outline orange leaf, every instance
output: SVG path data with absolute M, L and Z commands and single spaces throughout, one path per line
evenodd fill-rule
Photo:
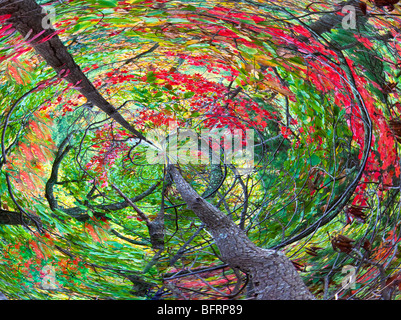
M 270 89 L 286 96 L 295 96 L 292 92 L 282 87 L 278 82 L 270 80 L 264 80 L 263 82 L 259 84 L 259 87 L 264 90 Z

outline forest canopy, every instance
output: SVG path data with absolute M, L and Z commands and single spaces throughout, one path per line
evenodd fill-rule
M 401 297 L 400 214 L 400 175 L 401 111 L 399 79 L 401 72 L 400 22 L 401 8 L 396 0 L 305 1 L 233 0 L 224 1 L 170 0 L 0 0 L 0 291 L 6 300 L 40 299 L 191 300 L 340 299 L 389 300 Z

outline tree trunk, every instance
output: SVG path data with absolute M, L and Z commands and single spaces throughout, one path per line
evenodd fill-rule
M 1 292 L 0 293 L 0 300 L 8 300 L 6 296 Z
M 336 13 L 329 13 L 324 15 L 313 23 L 309 25 L 309 28 L 312 29 L 315 34 L 320 35 L 326 32 L 330 32 L 334 28 L 341 24 L 344 17 Z M 356 18 L 357 19 L 364 16 L 359 6 L 361 0 L 348 0 L 350 1 L 345 1 L 338 4 L 341 9 L 345 6 L 352 6 L 355 8 Z
M 13 28 L 17 30 L 35 50 L 57 73 L 59 77 L 64 79 L 75 86 L 75 88 L 91 102 L 98 107 L 109 116 L 140 139 L 146 140 L 143 135 L 130 125 L 115 108 L 102 96 L 85 75 L 80 68 L 75 62 L 73 58 L 59 38 L 54 29 L 50 28 L 44 30 L 42 21 L 46 18 L 46 14 L 42 12 L 42 7 L 37 4 L 34 0 L 0 0 L 0 15 L 10 14 L 11 16 L 7 21 L 12 24 Z
M 246 235 L 237 225 L 218 209 L 200 197 L 182 177 L 176 168 L 171 165 L 170 170 L 178 190 L 186 203 L 206 226 L 214 238 L 224 261 L 232 267 L 237 268 L 251 276 L 254 286 L 256 298 L 261 300 L 270 299 L 282 300 L 287 299 L 314 299 L 300 278 L 290 260 L 280 251 L 262 249 L 258 247 L 248 239 Z M 144 139 L 141 133 L 134 129 L 121 115 L 97 90 L 84 74 L 80 68 L 75 62 L 53 29 L 44 29 L 41 22 L 45 17 L 41 7 L 33 0 L 0 0 L 0 15 L 9 14 L 13 15 L 8 20 L 18 32 L 22 34 L 42 58 L 56 71 L 58 75 L 74 85 L 85 97 L 121 125 L 139 138 Z
M 204 224 L 213 237 L 222 257 L 223 261 L 233 268 L 237 268 L 249 275 L 253 281 L 256 299 L 261 300 L 304 300 L 315 299 L 309 291 L 299 276 L 290 260 L 280 251 L 264 249 L 257 247 L 236 224 L 223 213 L 214 206 L 199 196 L 195 191 L 184 179 L 176 167 L 169 165 L 169 171 L 172 176 L 178 190 L 189 209 L 191 209 Z
M 26 219 L 18 212 L 11 211 L 0 209 L 0 225 L 24 225 L 24 224 L 28 225 L 32 225 L 32 221 L 28 219 Z

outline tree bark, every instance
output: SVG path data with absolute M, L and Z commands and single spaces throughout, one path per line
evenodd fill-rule
M 256 299 L 263 300 L 269 299 L 284 300 L 301 300 L 314 298 L 300 278 L 290 260 L 281 251 L 263 249 L 258 247 L 248 239 L 245 233 L 231 220 L 223 213 L 198 195 L 194 190 L 183 178 L 179 172 L 174 166 L 169 166 L 170 172 L 182 197 L 189 207 L 205 225 L 214 238 L 224 261 L 232 267 L 237 268 L 251 276 L 254 286 Z M 57 73 L 59 77 L 63 78 L 75 86 L 85 97 L 117 122 L 136 136 L 145 140 L 142 134 L 132 127 L 122 116 L 97 90 L 84 74 L 67 50 L 53 29 L 44 29 L 41 22 L 45 16 L 40 6 L 33 0 L 0 0 L 0 15 L 12 14 L 8 20 L 17 31 L 28 40 L 30 44 Z
M 146 140 L 145 137 L 123 118 L 121 114 L 103 97 L 85 75 L 61 41 L 53 28 L 43 29 L 42 21 L 46 18 L 46 14 L 42 12 L 42 7 L 33 0 L 0 0 L 0 15 L 10 14 L 12 16 L 6 21 L 12 24 L 13 28 L 17 30 L 35 50 L 57 73 L 59 77 L 64 79 L 75 86 L 75 88 L 91 102 L 98 107 L 109 116 L 140 139 Z
M 8 300 L 6 296 L 1 292 L 0 293 L 0 300 Z
M 176 185 L 177 189 L 188 206 L 205 225 L 207 229 L 212 235 L 223 259 L 230 267 L 239 269 L 249 275 L 252 279 L 254 286 L 255 294 L 255 298 L 259 300 L 310 300 L 314 298 L 301 279 L 291 261 L 280 251 L 265 249 L 257 247 L 235 223 L 231 220 L 222 212 L 202 198 L 197 193 L 185 180 L 175 166 L 169 165 L 169 171 Z
M 326 32 L 330 32 L 334 28 L 341 24 L 344 17 L 338 14 L 329 13 L 324 15 L 313 23 L 309 25 L 309 28 L 312 29 L 315 34 L 320 35 Z M 361 0 L 350 0 L 339 3 L 339 7 L 343 8 L 345 6 L 351 6 L 355 7 L 356 19 L 360 18 L 360 17 L 364 16 L 359 6 Z
M 20 213 L 19 212 L 11 211 L 0 209 L 0 225 L 21 225 L 25 224 L 32 225 L 32 222 L 28 219 L 24 219 Z

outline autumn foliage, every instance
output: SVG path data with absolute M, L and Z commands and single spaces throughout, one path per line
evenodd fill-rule
M 243 1 L 195 1 L 105 0 L 93 1 L 69 0 L 43 4 L 44 8 L 55 9 L 54 32 L 42 42 L 58 36 L 93 87 L 133 128 L 144 134 L 156 129 L 173 141 L 170 125 L 174 123 L 182 133 L 189 128 L 199 135 L 206 130 L 253 130 L 255 139 L 254 167 L 250 174 L 239 175 L 234 164 L 194 164 L 180 166 L 180 172 L 199 194 L 233 220 L 258 247 L 285 251 L 311 292 L 319 299 L 399 299 L 401 287 L 399 244 L 399 229 L 401 113 L 399 78 L 401 71 L 401 47 L 398 42 L 401 9 L 397 1 L 356 1 L 358 29 L 345 29 L 338 23 L 321 32 L 321 19 L 332 21 L 344 16 L 340 6 L 331 2 L 289 1 L 285 2 Z M 253 299 L 252 278 L 222 260 L 212 236 L 186 205 L 163 164 L 150 165 L 146 156 L 153 141 L 140 141 L 132 133 L 104 113 L 79 90 L 81 84 L 66 82 L 70 69 L 57 74 L 31 46 L 33 39 L 26 39 L 13 28 L 11 14 L 0 14 L 1 173 L 0 178 L 0 291 L 12 299 Z M 356 288 L 343 288 L 343 266 L 354 266 L 356 271 Z M 224 148 L 223 142 L 219 141 L 214 151 Z

